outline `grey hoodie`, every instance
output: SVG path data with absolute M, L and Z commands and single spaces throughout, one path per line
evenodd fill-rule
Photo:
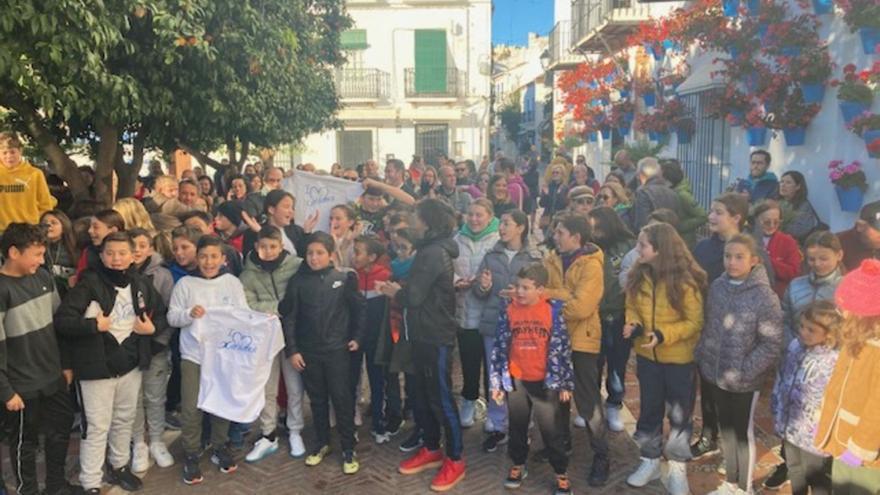
M 767 374 L 775 370 L 782 352 L 783 328 L 783 316 L 778 297 L 771 288 L 765 269 L 759 263 L 742 283 L 734 284 L 725 272 L 711 284 L 705 310 L 705 325 L 695 352 L 695 358 L 703 378 L 728 392 L 749 392 L 759 390 Z
M 487 292 L 481 289 L 478 281 L 471 287 L 471 293 L 476 297 L 486 302 L 482 303 L 479 324 L 480 335 L 491 337 L 495 336 L 498 325 L 499 315 L 501 308 L 501 302 L 500 291 L 507 288 L 509 284 L 514 283 L 517 275 L 521 269 L 532 264 L 541 263 L 543 257 L 539 251 L 525 246 L 510 260 L 505 252 L 504 242 L 498 241 L 490 251 L 486 253 L 476 273 L 478 277 L 484 269 L 488 269 L 492 274 L 492 286 Z

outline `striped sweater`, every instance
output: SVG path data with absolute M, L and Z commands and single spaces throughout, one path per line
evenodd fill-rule
M 60 302 L 51 273 L 40 267 L 36 274 L 23 277 L 13 277 L 0 274 L 0 400 L 5 402 L 11 399 L 16 393 L 25 400 L 54 393 L 63 385 L 60 354 L 52 317 Z

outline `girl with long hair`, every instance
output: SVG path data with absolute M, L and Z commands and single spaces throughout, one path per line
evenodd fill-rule
M 511 198 L 508 187 L 508 180 L 503 174 L 497 174 L 492 176 L 486 188 L 486 196 L 491 202 L 493 206 L 495 216 L 499 216 L 506 212 L 518 208 Z
M 61 297 L 70 286 L 69 278 L 75 273 L 77 261 L 80 252 L 77 245 L 75 233 L 71 222 L 65 213 L 59 210 L 50 210 L 41 215 L 40 222 L 46 229 L 47 240 L 44 265 L 53 275 L 59 290 Z

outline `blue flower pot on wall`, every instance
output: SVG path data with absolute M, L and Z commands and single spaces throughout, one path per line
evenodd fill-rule
M 866 130 L 862 133 L 862 137 L 865 141 L 866 147 L 875 141 L 880 139 L 880 128 L 875 130 Z M 880 158 L 880 153 L 876 152 L 872 152 L 869 148 L 867 153 L 873 158 Z
M 800 87 L 804 101 L 809 104 L 820 103 L 823 101 L 825 93 L 825 85 L 820 83 L 801 83 Z
M 749 127 L 747 130 L 747 141 L 750 146 L 764 146 L 766 141 L 767 133 L 767 127 Z
M 745 112 L 743 111 L 735 110 L 730 112 L 731 119 L 729 119 L 729 125 L 732 127 L 737 127 L 742 125 L 745 119 Z
M 746 4 L 748 11 L 749 15 L 758 15 L 760 11 L 760 0 L 747 0 Z
M 656 95 L 653 91 L 651 92 L 647 92 L 642 95 L 643 100 L 646 107 L 654 107 L 656 103 Z
M 628 136 L 630 132 L 630 127 L 626 126 L 620 126 L 619 128 L 618 126 L 618 131 L 621 136 L 624 137 Z
M 822 15 L 830 13 L 833 9 L 833 5 L 832 0 L 812 0 L 813 7 L 816 15 Z
M 682 145 L 690 144 L 692 140 L 693 132 L 689 130 L 678 129 L 676 131 L 677 139 L 677 144 Z
M 835 186 L 835 190 L 838 197 L 839 203 L 842 210 L 848 212 L 859 212 L 863 204 L 864 197 L 864 193 L 859 187 L 850 187 L 846 188 L 836 185 Z
M 846 101 L 840 101 L 839 104 L 843 118 L 845 123 L 849 124 L 857 117 L 869 109 L 870 106 L 860 102 Z
M 589 141 L 592 142 L 598 142 L 598 133 L 596 132 L 590 132 L 589 135 Z
M 740 3 L 739 0 L 722 0 L 722 4 L 723 12 L 724 16 L 731 17 L 736 17 L 738 13 L 738 8 Z
M 781 54 L 787 57 L 797 57 L 802 53 L 802 48 L 797 46 L 784 46 L 779 49 Z
M 735 46 L 730 46 L 728 49 L 731 59 L 737 59 L 739 55 L 740 51 L 738 50 L 740 49 Z
M 620 96 L 621 99 L 624 100 L 628 99 L 630 94 L 629 90 L 619 90 Z
M 876 28 L 864 27 L 859 29 L 859 33 L 863 48 L 865 54 L 872 54 L 876 53 L 877 45 L 880 44 L 880 29 Z
M 605 127 L 601 128 L 601 136 L 602 134 L 603 141 L 607 141 L 611 139 L 611 136 L 612 132 L 610 127 Z
M 785 141 L 787 146 L 799 146 L 804 144 L 806 132 L 806 128 L 786 128 L 783 130 Z

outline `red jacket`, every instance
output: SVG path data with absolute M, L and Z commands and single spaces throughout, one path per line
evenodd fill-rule
M 791 281 L 795 278 L 800 275 L 803 258 L 796 240 L 791 236 L 778 230 L 771 238 L 766 247 L 767 252 L 773 268 L 775 276 L 774 291 L 778 294 L 780 298 L 784 296 L 785 291 Z
M 370 266 L 368 271 L 363 269 L 357 269 L 358 283 L 358 287 L 367 299 L 371 299 L 380 295 L 375 287 L 376 282 L 382 281 L 383 282 L 390 280 L 392 275 L 390 268 L 384 263 L 377 261 Z

